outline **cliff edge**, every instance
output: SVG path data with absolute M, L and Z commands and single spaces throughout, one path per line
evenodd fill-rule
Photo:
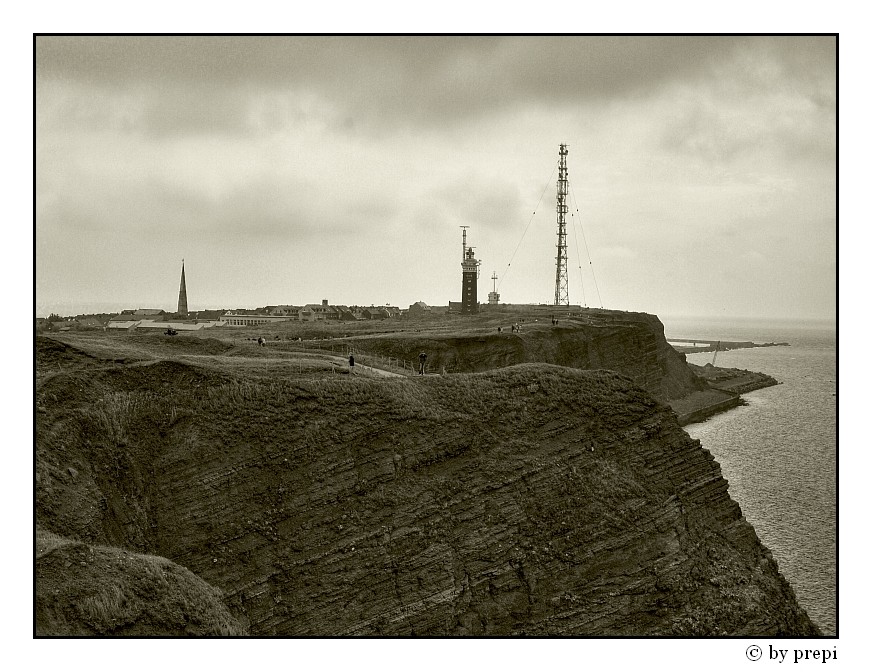
M 609 371 L 586 371 L 531 363 L 484 373 L 439 377 L 381 379 L 334 376 L 254 381 L 170 361 L 134 366 L 76 357 L 75 362 L 37 381 L 37 521 L 41 529 L 84 543 L 164 557 L 220 590 L 228 611 L 243 630 L 259 635 L 446 634 L 704 635 L 808 635 L 819 634 L 734 501 L 713 457 L 680 429 L 671 409 L 625 376 Z M 73 579 L 87 568 L 73 563 L 67 569 Z M 37 586 L 46 585 L 38 563 Z

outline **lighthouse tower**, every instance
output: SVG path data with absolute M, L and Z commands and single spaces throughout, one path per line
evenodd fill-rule
M 467 247 L 466 240 L 466 230 L 467 226 L 460 226 L 463 230 L 463 254 L 461 263 L 463 276 L 461 307 L 461 314 L 474 314 L 478 312 L 477 289 L 477 282 L 479 274 L 479 266 L 481 262 L 474 257 L 474 247 Z
M 177 312 L 182 316 L 187 316 L 188 312 L 188 308 L 186 290 L 185 274 L 184 265 L 184 259 L 182 263 L 181 277 Z

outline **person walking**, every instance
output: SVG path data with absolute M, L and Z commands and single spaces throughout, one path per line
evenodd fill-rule
M 424 375 L 425 369 L 425 364 L 427 356 L 424 352 L 419 354 L 419 375 Z
M 355 362 L 353 354 L 349 354 L 349 359 L 348 357 L 349 365 L 349 371 L 352 375 L 354 372 L 354 368 Z

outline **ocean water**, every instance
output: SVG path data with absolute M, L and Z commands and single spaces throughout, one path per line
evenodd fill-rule
M 836 535 L 837 381 L 835 324 L 813 323 L 689 319 L 664 321 L 667 337 L 790 343 L 790 347 L 754 348 L 717 353 L 716 365 L 765 372 L 783 384 L 742 395 L 749 404 L 684 428 L 714 455 L 729 483 L 729 492 L 764 544 L 770 549 L 808 614 L 825 635 L 837 635 L 836 588 Z M 696 353 L 687 356 L 688 361 L 701 366 L 712 361 L 713 353 Z

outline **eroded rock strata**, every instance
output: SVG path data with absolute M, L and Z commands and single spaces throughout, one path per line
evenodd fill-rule
M 649 314 L 617 311 L 596 311 L 595 317 L 564 319 L 564 326 L 548 327 L 540 323 L 523 323 L 519 333 L 509 331 L 509 317 L 501 334 L 494 327 L 489 333 L 469 335 L 397 333 L 348 339 L 344 342 L 352 348 L 401 359 L 416 363 L 420 352 L 426 352 L 429 370 L 438 374 L 444 369 L 450 373 L 481 372 L 523 363 L 547 363 L 579 369 L 608 369 L 624 374 L 662 401 L 680 398 L 697 391 L 707 389 L 707 385 L 688 368 L 685 356 L 675 351 L 666 341 L 663 325 L 657 317 Z
M 713 457 L 679 428 L 672 411 L 626 377 L 607 371 L 581 371 L 546 365 L 519 365 L 488 373 L 417 379 L 340 379 L 254 383 L 214 377 L 180 364 L 137 367 L 135 392 L 126 381 L 130 368 L 101 366 L 88 373 L 87 362 L 42 382 L 37 394 L 37 521 L 41 528 L 77 540 L 164 556 L 218 589 L 239 627 L 257 635 L 445 634 L 702 635 L 808 635 L 818 633 L 734 501 Z M 106 422 L 107 404 L 126 408 L 123 423 Z M 76 404 L 48 403 L 62 391 L 75 392 Z M 74 579 L 80 566 L 73 564 L 66 569 Z

